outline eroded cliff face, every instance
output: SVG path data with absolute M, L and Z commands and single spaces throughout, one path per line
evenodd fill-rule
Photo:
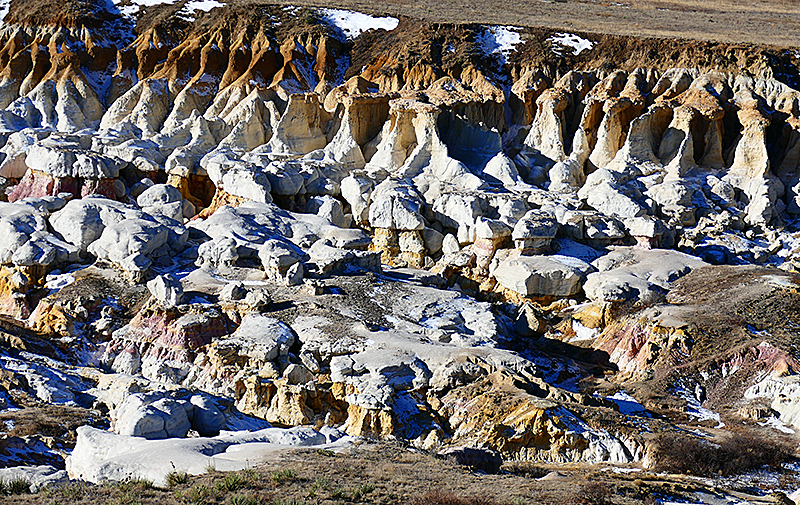
M 760 300 L 793 308 L 796 302 L 797 216 L 800 212 L 800 96 L 795 53 L 778 49 L 586 35 L 570 37 L 544 30 L 426 23 L 418 20 L 369 18 L 358 26 L 341 21 L 341 13 L 253 3 L 229 4 L 203 13 L 189 2 L 141 7 L 131 3 L 69 2 L 49 10 L 35 2 L 12 2 L 0 33 L 0 166 L 7 202 L 1 202 L 0 311 L 38 335 L 60 344 L 61 359 L 91 366 L 47 375 L 28 364 L 29 394 L 47 402 L 59 386 L 68 402 L 82 400 L 109 410 L 114 436 L 170 437 L 243 425 L 242 415 L 281 426 L 335 427 L 353 436 L 401 437 L 424 449 L 458 444 L 496 449 L 505 459 L 624 464 L 646 462 L 655 433 L 682 423 L 696 428 L 695 407 L 725 410 L 733 404 L 739 418 L 796 423 L 794 327 L 779 334 L 763 321 L 754 324 L 745 308 Z M 118 468 L 85 448 L 73 461 L 72 473 L 100 480 Z M 613 395 L 626 388 L 662 419 L 627 407 Z M 709 313 L 729 326 L 718 346 L 707 335 Z M 713 312 L 714 296 L 736 300 L 738 312 Z M 772 265 L 712 268 L 708 263 Z

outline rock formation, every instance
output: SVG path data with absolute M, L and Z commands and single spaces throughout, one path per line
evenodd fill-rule
M 370 30 L 351 40 L 340 25 L 273 5 L 229 4 L 192 15 L 119 12 L 113 3 L 91 2 L 94 15 L 74 13 L 44 23 L 24 17 L 24 2 L 13 1 L 0 31 L 0 226 L 5 238 L 0 247 L 0 411 L 20 401 L 75 405 L 104 412 L 109 430 L 81 426 L 66 463 L 69 476 L 93 482 L 134 477 L 165 481 L 160 453 L 174 451 L 183 471 L 201 473 L 211 459 L 221 469 L 243 468 L 243 460 L 217 456 L 267 445 L 338 447 L 357 437 L 395 437 L 425 451 L 460 446 L 491 449 L 506 460 L 649 466 L 656 430 L 674 433 L 699 409 L 752 420 L 800 427 L 797 358 L 785 332 L 745 307 L 774 305 L 793 318 L 797 294 L 800 137 L 800 93 L 772 68 L 779 57 L 761 48 L 749 51 L 748 69 L 703 63 L 682 69 L 657 56 L 657 40 L 638 42 L 650 55 L 632 63 L 615 56 L 598 68 L 589 56 L 574 56 L 568 69 L 548 50 L 550 32 L 520 31 L 527 44 L 505 56 L 479 44 L 484 26 L 438 26 L 403 18 L 394 30 Z M 724 343 L 714 344 L 705 315 L 729 326 Z M 614 399 L 628 389 L 643 404 L 633 413 Z M 25 381 L 6 379 L 8 369 Z

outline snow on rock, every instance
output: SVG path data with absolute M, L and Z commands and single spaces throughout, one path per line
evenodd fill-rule
M 553 52 L 560 55 L 561 55 L 564 48 L 571 48 L 576 56 L 585 50 L 591 50 L 595 43 L 574 34 L 566 33 L 557 33 L 550 38 L 547 40 L 554 44 Z
M 388 17 L 374 17 L 363 13 L 344 10 L 332 9 L 320 9 L 320 13 L 325 21 L 343 32 L 347 39 L 353 39 L 359 36 L 363 32 L 375 29 L 383 29 L 389 31 L 393 30 L 398 26 L 399 22 L 398 18 Z
M 49 485 L 66 483 L 68 480 L 66 471 L 57 469 L 49 465 L 39 465 L 37 466 L 18 466 L 7 468 L 0 468 L 0 482 L 11 482 L 17 480 L 23 480 L 29 483 L 31 492 L 35 493 Z
M 576 336 L 571 339 L 570 338 L 570 342 L 590 340 L 594 339 L 600 332 L 598 328 L 589 328 L 585 326 L 578 321 L 573 319 L 572 326 L 575 332 Z
M 790 434 L 794 434 L 795 430 L 789 427 L 778 418 L 774 417 L 769 417 L 765 421 L 757 423 L 761 426 L 769 426 L 783 433 Z
M 159 5 L 165 3 L 163 0 L 133 0 L 130 2 L 126 2 L 125 1 L 126 5 L 120 5 L 125 0 L 113 0 L 113 2 L 118 8 L 121 13 L 127 16 L 133 16 L 139 11 L 141 7 L 146 7 L 150 6 Z
M 612 395 L 608 396 L 604 399 L 613 401 L 619 408 L 620 413 L 630 416 L 647 417 L 651 417 L 644 406 L 631 396 L 622 390 Z
M 686 412 L 689 416 L 693 418 L 695 422 L 700 423 L 707 421 L 713 421 L 717 423 L 715 427 L 716 429 L 720 429 L 724 427 L 725 423 L 721 421 L 721 418 L 719 414 L 708 409 L 703 406 L 701 401 L 685 387 L 678 387 L 672 393 L 680 397 L 685 400 L 687 405 Z
M 488 26 L 482 34 L 478 37 L 478 41 L 486 54 L 499 54 L 503 64 L 511 52 L 515 51 L 517 45 L 522 43 L 523 40 L 519 32 L 520 28 L 512 26 Z
M 8 13 L 10 4 L 10 0 L 0 0 L 0 24 L 5 17 Z

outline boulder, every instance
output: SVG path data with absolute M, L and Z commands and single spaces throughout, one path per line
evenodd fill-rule
M 438 455 L 458 465 L 468 467 L 473 470 L 479 470 L 489 474 L 494 474 L 499 473 L 503 460 L 498 452 L 490 449 L 471 448 L 463 447 L 449 447 L 440 451 Z
M 258 255 L 265 270 L 267 279 L 278 284 L 287 286 L 301 284 L 304 273 L 303 260 L 308 258 L 305 254 L 294 245 L 285 241 L 275 239 L 271 239 L 264 242 L 259 248 Z
M 265 363 L 269 361 L 284 359 L 288 356 L 289 348 L 295 341 L 295 336 L 289 327 L 276 319 L 257 314 L 247 314 L 238 329 L 230 335 L 215 342 L 216 352 L 236 355 L 245 357 L 256 363 Z
M 306 205 L 305 211 L 323 217 L 327 219 L 336 226 L 346 228 L 347 226 L 341 202 L 330 196 L 317 196 L 309 199 Z
M 543 296 L 566 297 L 575 295 L 581 290 L 582 284 L 587 274 L 593 270 L 592 266 L 577 258 L 555 254 L 550 256 L 526 256 L 510 257 L 502 262 L 493 272 L 494 277 L 501 286 L 526 297 Z
M 512 235 L 516 248 L 522 255 L 530 255 L 539 254 L 549 251 L 551 242 L 558 232 L 559 225 L 555 217 L 548 213 L 538 210 L 532 210 L 527 213 L 518 221 L 514 227 Z
M 188 414 L 193 408 L 189 402 L 167 398 L 153 399 L 144 394 L 137 393 L 129 396 L 115 411 L 115 432 L 125 435 L 150 439 L 177 438 L 184 438 L 191 427 Z
M 618 247 L 612 252 L 597 259 L 592 263 L 599 271 L 588 275 L 584 287 L 587 297 L 594 301 L 612 301 L 637 300 L 647 303 L 654 303 L 663 300 L 672 282 L 685 275 L 692 269 L 707 265 L 698 258 L 680 252 L 660 249 L 644 250 L 638 248 Z
M 147 287 L 153 297 L 163 306 L 169 308 L 181 304 L 183 299 L 183 287 L 180 281 L 170 273 L 164 275 L 160 275 L 147 283 Z

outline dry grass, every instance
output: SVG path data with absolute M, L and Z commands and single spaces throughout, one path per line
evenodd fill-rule
M 474 473 L 429 454 L 411 452 L 400 446 L 385 444 L 363 444 L 352 449 L 349 454 L 330 455 L 310 450 L 282 454 L 277 460 L 254 469 L 229 473 L 211 471 L 203 475 L 172 478 L 168 487 L 160 490 L 143 481 L 94 485 L 73 483 L 61 488 L 47 490 L 36 495 L 16 495 L 3 498 L 3 504 L 32 504 L 67 503 L 78 505 L 109 504 L 174 505 L 195 503 L 229 505 L 313 505 L 375 504 L 486 505 L 549 504 L 580 503 L 580 489 L 591 482 L 586 478 L 601 479 L 615 495 L 615 505 L 634 505 L 642 502 L 616 491 L 631 484 L 625 477 L 589 469 L 561 470 L 565 479 L 539 481 L 534 478 L 509 474 L 491 475 Z
M 672 37 L 735 43 L 764 44 L 782 46 L 796 46 L 800 36 L 800 2 L 795 0 L 746 2 L 727 0 L 716 0 L 699 3 L 686 0 L 663 1 L 659 0 L 560 0 L 525 2 L 510 0 L 483 1 L 479 0 L 460 0 L 445 2 L 417 2 L 409 0 L 395 0 L 380 2 L 361 0 L 338 0 L 333 2 L 318 0 L 288 0 L 279 3 L 324 7 L 336 6 L 370 12 L 409 16 L 441 23 L 485 23 L 536 27 L 631 36 Z

